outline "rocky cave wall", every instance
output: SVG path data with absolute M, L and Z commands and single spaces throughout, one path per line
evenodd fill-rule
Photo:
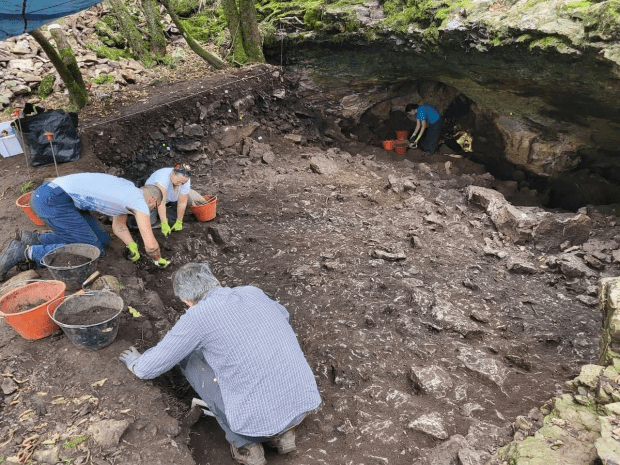
M 386 26 L 383 5 L 370 3 L 350 9 L 340 6 L 326 6 L 322 13 L 321 30 L 283 29 L 276 42 L 266 48 L 266 54 L 271 63 L 284 65 L 299 72 L 299 85 L 308 100 L 328 106 L 344 127 L 350 127 L 370 114 L 379 116 L 402 110 L 408 101 L 425 100 L 445 109 L 451 96 L 463 95 L 472 101 L 470 125 L 473 152 L 486 164 L 510 165 L 538 178 L 545 178 L 552 187 L 548 206 L 575 209 L 586 204 L 612 204 L 620 199 L 620 60 L 617 52 L 620 28 L 605 23 L 605 16 L 595 23 L 592 15 L 585 17 L 568 2 L 501 2 L 483 1 L 448 11 L 430 8 L 426 28 L 418 27 L 423 21 L 411 25 L 406 29 Z M 433 85 L 443 90 L 433 93 Z M 437 27 L 439 12 L 443 19 Z

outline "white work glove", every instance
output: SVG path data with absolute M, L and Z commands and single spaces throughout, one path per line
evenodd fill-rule
M 134 367 L 135 363 L 141 354 L 137 350 L 135 347 L 131 346 L 130 348 L 122 352 L 119 357 L 119 360 L 123 362 L 127 367 L 130 371 L 134 372 Z

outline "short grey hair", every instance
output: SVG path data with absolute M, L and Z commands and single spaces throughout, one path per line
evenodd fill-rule
M 179 299 L 189 301 L 193 303 L 199 302 L 210 290 L 220 286 L 219 282 L 212 273 L 207 263 L 187 263 L 177 270 L 172 277 L 174 293 Z
M 146 185 L 141 188 L 140 188 L 145 196 L 152 197 L 156 199 L 157 203 L 161 203 L 163 200 L 163 194 L 159 187 L 155 185 Z

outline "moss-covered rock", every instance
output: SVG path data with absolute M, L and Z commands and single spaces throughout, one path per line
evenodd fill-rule
M 600 356 L 599 363 L 606 365 L 610 364 L 612 360 L 620 358 L 620 278 L 603 278 L 599 284 L 599 307 L 603 315 L 603 326 L 600 341 Z
M 44 77 L 41 82 L 38 89 L 38 93 L 41 98 L 44 99 L 48 96 L 53 92 L 53 87 L 55 80 L 55 75 L 51 74 Z

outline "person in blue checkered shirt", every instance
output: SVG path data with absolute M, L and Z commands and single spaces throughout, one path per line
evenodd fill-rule
M 201 399 L 198 404 L 208 407 L 205 413 L 216 418 L 230 444 L 233 458 L 242 465 L 262 465 L 266 463 L 263 444 L 273 448 L 283 455 L 296 450 L 294 429 L 310 411 L 316 409 L 322 402 L 312 370 L 306 360 L 289 321 L 289 314 L 285 307 L 254 286 L 222 287 L 206 263 L 187 263 L 175 272 L 172 277 L 174 294 L 190 307 L 157 345 L 140 354 L 133 346 L 124 351 L 119 358 L 140 379 L 152 379 L 166 372 L 178 364 L 182 372 Z M 198 419 L 190 410 L 190 418 Z
M 426 104 L 422 105 L 414 104 L 407 104 L 405 111 L 408 117 L 416 119 L 416 127 L 409 140 L 415 137 L 414 142 L 409 146 L 415 148 L 426 131 L 426 136 L 422 142 L 421 149 L 428 154 L 432 154 L 436 151 L 440 136 L 442 127 L 442 118 L 440 113 L 434 106 Z

